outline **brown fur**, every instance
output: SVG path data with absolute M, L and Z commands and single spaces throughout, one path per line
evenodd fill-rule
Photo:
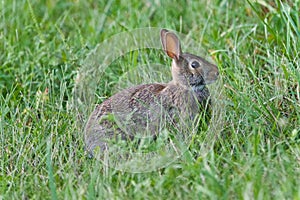
M 201 108 L 206 105 L 210 95 L 206 85 L 216 81 L 219 73 L 217 67 L 200 57 L 190 54 L 181 52 L 180 42 L 175 34 L 163 29 L 161 31 L 161 40 L 163 48 L 167 55 L 173 59 L 172 66 L 172 74 L 173 80 L 166 84 L 160 83 L 141 85 L 126 89 L 114 95 L 96 107 L 90 116 L 85 129 L 85 142 L 87 150 L 92 153 L 95 147 L 100 147 L 101 151 L 108 148 L 108 141 L 118 136 L 125 140 L 134 138 L 139 133 L 146 132 L 150 132 L 153 136 L 159 133 L 162 127 L 163 122 L 166 121 L 176 126 L 182 126 L 177 119 L 178 117 L 184 119 L 194 119 L 196 115 L 203 111 Z M 194 61 L 198 62 L 199 66 L 194 69 L 191 64 Z

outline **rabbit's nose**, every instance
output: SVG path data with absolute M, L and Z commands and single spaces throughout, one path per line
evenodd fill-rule
M 211 70 L 213 71 L 209 72 L 210 76 L 216 78 L 219 76 L 219 71 L 217 70 Z

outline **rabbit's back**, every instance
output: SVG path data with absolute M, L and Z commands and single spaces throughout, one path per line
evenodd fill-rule
M 167 84 L 160 84 L 148 84 L 135 86 L 124 90 L 112 96 L 101 104 L 97 105 L 90 117 L 86 125 L 85 132 L 86 147 L 88 151 L 92 151 L 96 146 L 100 146 L 102 150 L 106 148 L 106 142 L 102 139 L 110 139 L 116 135 L 122 136 L 122 139 L 132 139 L 136 133 L 143 130 L 151 124 L 149 132 L 155 132 L 158 126 L 156 125 L 161 113 L 161 108 L 165 106 L 162 100 L 166 98 L 161 98 L 161 92 L 167 88 Z
M 199 112 L 199 105 L 205 101 L 209 94 L 207 88 L 205 88 L 200 92 L 196 93 L 190 89 L 186 89 L 169 83 L 170 84 L 155 83 L 136 86 L 122 91 L 112 96 L 101 104 L 96 106 L 87 123 L 85 133 L 87 146 L 88 150 L 92 150 L 95 146 L 99 146 L 104 150 L 106 143 L 102 139 L 110 139 L 115 136 L 121 136 L 122 139 L 131 139 L 139 134 L 146 135 L 144 134 L 155 136 L 167 122 L 170 125 L 177 126 L 179 118 L 186 120 L 189 119 L 193 119 Z
M 145 121 L 153 121 L 158 115 L 162 115 L 164 113 L 170 115 L 169 110 L 175 108 L 181 112 L 195 113 L 199 112 L 199 106 L 205 105 L 210 93 L 206 87 L 198 91 L 184 88 L 177 85 L 158 83 L 154 84 L 148 84 L 135 86 L 122 91 L 112 96 L 101 104 L 97 105 L 90 118 L 86 128 L 88 128 L 95 122 L 108 115 L 112 114 L 120 120 L 124 122 L 124 119 L 128 124 L 136 124 L 143 125 Z

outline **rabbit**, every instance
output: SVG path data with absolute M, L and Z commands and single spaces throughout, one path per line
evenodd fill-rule
M 178 122 L 178 118 L 184 119 L 188 118 L 192 120 L 201 112 L 205 112 L 203 108 L 206 105 L 210 106 L 210 94 L 206 85 L 214 82 L 218 79 L 219 73 L 217 66 L 198 56 L 188 53 L 181 52 L 181 45 L 177 35 L 165 29 L 161 29 L 160 34 L 161 43 L 164 51 L 172 60 L 172 80 L 168 83 L 157 83 L 140 85 L 129 88 L 119 92 L 109 98 L 95 108 L 88 120 L 85 127 L 85 140 L 86 150 L 92 155 L 96 147 L 100 148 L 101 152 L 109 149 L 108 142 L 114 138 L 118 137 L 125 141 L 134 139 L 138 132 L 148 130 L 154 137 L 161 131 L 162 119 L 176 126 L 182 126 Z

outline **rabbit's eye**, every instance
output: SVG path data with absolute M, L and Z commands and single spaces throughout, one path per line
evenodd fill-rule
M 191 67 L 194 68 L 198 68 L 200 66 L 199 62 L 195 61 L 194 60 L 191 64 Z

